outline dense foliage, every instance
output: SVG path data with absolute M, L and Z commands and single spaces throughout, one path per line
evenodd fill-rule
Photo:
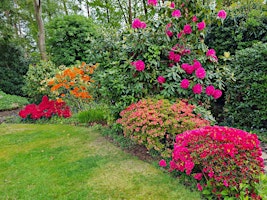
M 92 39 L 97 36 L 97 29 L 94 23 L 91 18 L 87 18 L 83 16 L 75 15 L 69 15 L 71 16 L 58 17 L 49 22 L 47 26 L 48 37 L 47 40 L 47 49 L 50 54 L 52 61 L 57 65 L 66 65 L 66 66 L 75 64 L 77 60 L 81 61 L 90 62 L 88 59 L 88 50 L 92 48 L 91 43 Z
M 22 89 L 23 89 L 24 93 L 29 97 L 32 102 L 39 102 L 42 98 L 43 96 L 48 94 L 49 90 L 46 86 L 46 80 L 53 77 L 55 74 L 57 70 L 57 68 L 53 62 L 49 61 L 40 61 L 40 63 L 30 65 L 27 73 L 24 77 L 24 80 L 25 84 Z
M 29 59 L 25 58 L 24 52 L 21 46 L 19 46 L 15 43 L 1 43 L 0 46 L 0 89 L 6 93 L 8 94 L 23 95 L 22 87 L 24 86 L 23 77 L 27 72 L 29 63 Z
M 21 96 L 7 94 L 0 90 L 0 111 L 9 110 L 16 109 L 14 108 L 19 108 L 29 103 L 27 99 L 25 97 L 21 97 Z
M 237 52 L 235 57 L 232 63 L 232 67 L 234 71 L 236 78 L 236 83 L 227 85 L 226 102 L 225 109 L 225 113 L 228 118 L 228 122 L 233 126 L 240 126 L 250 128 L 267 128 L 267 94 L 266 90 L 267 86 L 267 43 L 261 44 L 259 43 L 250 48 L 244 49 Z
M 67 118 L 71 116 L 70 108 L 67 106 L 65 102 L 59 102 L 55 100 L 48 100 L 50 99 L 46 96 L 45 95 L 42 99 L 42 100 L 39 105 L 33 104 L 29 104 L 26 106 L 19 112 L 19 116 L 24 119 L 25 119 L 29 118 L 33 120 L 37 120 L 43 118 L 49 119 L 50 118 L 55 115 L 58 115 L 56 116 Z
M 260 199 L 256 192 L 255 187 L 259 180 L 259 176 L 263 171 L 264 164 L 260 154 L 262 154 L 259 140 L 255 134 L 250 134 L 241 130 L 232 128 L 215 126 L 214 127 L 208 126 L 199 129 L 187 131 L 181 134 L 177 135 L 172 156 L 172 160 L 170 163 L 170 170 L 175 170 L 180 171 L 192 176 L 200 182 L 197 186 L 199 190 L 203 190 L 203 194 L 209 196 L 213 196 L 224 199 L 231 197 L 234 199 L 242 199 L 247 196 L 253 199 Z
M 182 132 L 211 124 L 206 120 L 201 118 L 201 116 L 194 113 L 195 106 L 189 104 L 185 101 L 179 100 L 175 103 L 172 103 L 165 99 L 158 100 L 154 99 L 144 99 L 132 104 L 120 113 L 121 118 L 116 121 L 122 125 L 124 135 L 128 137 L 141 144 L 145 145 L 148 150 L 154 150 L 160 153 L 164 157 L 170 157 L 172 152 L 176 134 L 182 133 Z

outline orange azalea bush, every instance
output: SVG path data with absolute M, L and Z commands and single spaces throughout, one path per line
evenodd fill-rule
M 48 80 L 47 84 L 50 88 L 52 95 L 56 97 L 59 102 L 62 101 L 71 102 L 69 103 L 78 109 L 81 109 L 82 103 L 88 103 L 91 99 L 92 101 L 92 96 L 89 92 L 91 85 L 94 81 L 91 79 L 91 75 L 93 74 L 95 69 L 97 68 L 98 64 L 92 65 L 87 64 L 83 62 L 79 65 L 75 65 L 67 68 L 65 66 L 62 71 L 58 72 L 53 78 Z

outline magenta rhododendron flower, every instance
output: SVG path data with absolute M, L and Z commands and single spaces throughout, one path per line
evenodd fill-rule
M 195 16 L 193 16 L 192 21 L 195 22 L 199 19 Z
M 203 30 L 206 26 L 206 25 L 204 21 L 203 21 L 199 23 L 197 23 L 197 26 L 199 31 Z
M 181 17 L 181 13 L 180 10 L 174 10 L 172 13 L 172 17 L 179 18 Z
M 201 63 L 197 60 L 194 60 L 193 66 L 195 70 L 201 67 L 202 67 Z
M 173 36 L 173 32 L 169 30 L 166 31 L 166 36 L 167 34 L 170 38 L 171 37 Z
M 227 16 L 227 14 L 225 10 L 220 10 L 217 15 L 218 18 L 225 19 Z
M 159 166 L 162 167 L 166 167 L 167 165 L 166 161 L 163 159 L 159 161 Z
M 184 70 L 187 74 L 192 74 L 194 70 L 195 70 L 193 66 L 187 63 L 183 63 L 181 66 L 182 70 L 183 68 Z
M 188 79 L 183 79 L 180 84 L 180 87 L 184 89 L 187 89 L 189 87 L 190 83 Z
M 214 49 L 210 49 L 206 52 L 206 56 L 209 57 L 210 61 L 215 62 L 219 61 L 218 60 L 217 56 L 216 55 L 216 51 Z
M 184 27 L 183 32 L 186 34 L 191 34 L 192 32 L 191 26 L 188 24 L 187 23 Z
M 148 0 L 147 3 L 149 5 L 156 6 L 157 4 L 157 0 Z
M 166 82 L 166 80 L 163 76 L 159 76 L 157 79 L 158 83 L 162 84 Z
M 136 61 L 131 63 L 134 67 L 135 65 L 136 70 L 139 71 L 143 71 L 145 68 L 145 63 L 141 60 Z
M 217 99 L 221 97 L 222 95 L 222 91 L 218 89 L 216 89 L 213 93 L 212 95 L 214 99 Z
M 202 88 L 201 84 L 198 84 L 194 85 L 192 89 L 194 94 L 201 94 L 202 92 Z
M 229 185 L 227 181 L 225 180 L 224 179 L 223 183 L 225 187 L 228 187 Z
M 210 85 L 211 86 L 207 86 L 206 89 L 206 94 L 209 96 L 213 95 L 213 94 L 215 90 L 214 86 Z
M 170 3 L 170 8 L 173 9 L 175 8 L 175 3 L 173 2 Z
M 195 73 L 197 78 L 202 79 L 204 79 L 206 75 L 206 72 L 204 68 L 202 67 L 200 67 L 196 69 Z
M 198 173 L 194 175 L 194 177 L 195 179 L 200 181 L 202 178 L 202 173 Z
M 200 183 L 197 183 L 197 187 L 200 192 L 201 190 L 202 192 L 203 188 Z
M 184 35 L 184 31 L 179 32 L 177 35 L 178 40 L 179 39 Z
M 132 24 L 132 28 L 135 29 L 140 29 L 138 28 L 142 29 L 146 28 L 146 23 L 141 21 L 139 21 L 141 20 L 137 18 L 133 20 Z

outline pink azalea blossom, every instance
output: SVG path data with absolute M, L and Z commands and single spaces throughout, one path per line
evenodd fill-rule
M 209 96 L 213 95 L 213 94 L 215 90 L 214 86 L 210 85 L 211 86 L 207 86 L 206 89 L 206 94 Z
M 204 79 L 206 75 L 206 72 L 204 68 L 200 67 L 196 69 L 195 73 L 197 78 L 202 79 Z
M 229 185 L 227 181 L 225 180 L 224 179 L 223 183 L 225 187 L 228 187 Z
M 222 95 L 222 91 L 218 89 L 216 89 L 212 95 L 214 99 L 217 99 L 221 97 Z
M 147 3 L 149 5 L 156 6 L 157 4 L 157 0 L 148 0 Z
M 188 24 L 185 25 L 183 30 L 185 34 L 191 34 L 192 32 L 191 26 Z
M 163 76 L 159 76 L 157 79 L 158 83 L 162 84 L 166 82 L 166 80 Z
M 145 68 L 145 63 L 141 60 L 136 61 L 131 63 L 134 67 L 135 65 L 136 70 L 139 71 L 143 71 Z
M 218 18 L 225 19 L 227 16 L 227 14 L 225 10 L 220 10 L 217 15 Z
M 200 183 L 197 183 L 197 187 L 200 192 L 201 190 L 202 192 L 203 188 Z
M 174 10 L 172 13 L 172 17 L 179 18 L 181 17 L 181 13 L 180 10 Z
M 159 166 L 162 167 L 166 167 L 167 165 L 165 160 L 163 159 L 159 161 Z
M 199 19 L 195 16 L 193 16 L 192 21 L 195 22 Z
M 201 84 L 197 84 L 195 85 L 194 85 L 192 89 L 195 95 L 196 94 L 201 94 L 202 92 L 202 88 Z
M 170 3 L 170 8 L 173 9 L 175 8 L 175 3 L 173 2 Z
M 197 26 L 199 31 L 203 30 L 206 26 L 206 25 L 204 21 L 203 21 L 199 23 L 197 23 Z
M 184 89 L 187 89 L 189 87 L 190 83 L 188 79 L 183 79 L 180 84 L 180 87 Z
M 198 173 L 194 175 L 194 177 L 195 179 L 200 181 L 202 178 L 202 173 Z

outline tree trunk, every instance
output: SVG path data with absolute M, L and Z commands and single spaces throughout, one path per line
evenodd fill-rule
M 129 2 L 128 8 L 129 18 L 129 23 L 131 26 L 132 22 L 132 9 L 131 0 L 127 1 Z
M 110 23 L 110 19 L 109 12 L 108 4 L 107 0 L 105 0 L 106 8 L 107 22 Z
M 67 5 L 66 7 L 66 1 L 64 0 L 62 0 L 63 5 L 64 9 L 66 15 L 70 15 L 68 13 Z
M 45 46 L 45 31 L 43 22 L 42 18 L 41 14 L 42 16 L 41 0 L 34 0 L 34 5 L 35 17 L 37 22 L 38 28 L 38 45 L 41 56 L 41 59 L 46 61 L 47 59 L 46 49 Z
M 145 12 L 146 19 L 148 19 L 147 12 L 147 5 L 146 7 L 147 3 L 146 0 L 143 0 L 144 14 Z
M 90 17 L 90 12 L 89 3 L 90 2 L 86 1 L 86 6 L 88 18 Z
M 128 23 L 127 18 L 124 11 L 121 3 L 120 0 L 117 0 L 120 8 L 123 14 L 124 19 L 126 24 Z

